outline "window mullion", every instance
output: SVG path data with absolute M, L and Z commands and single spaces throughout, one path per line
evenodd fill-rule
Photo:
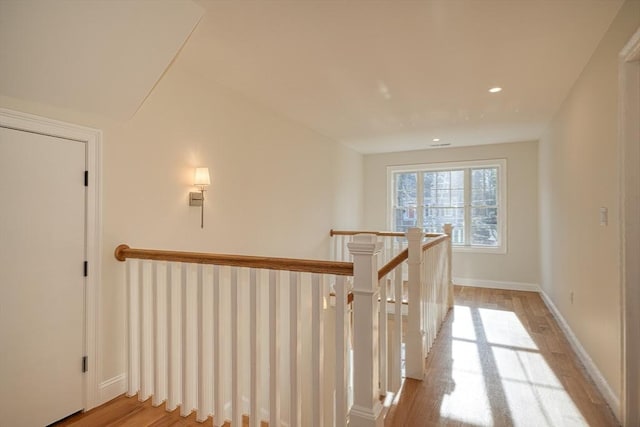
M 464 238 L 465 246 L 471 246 L 471 201 L 472 203 L 471 194 L 471 169 L 467 167 L 464 171 L 464 234 Z
M 416 226 L 423 229 L 424 227 L 424 172 L 420 171 L 417 175 L 417 200 L 416 198 L 417 206 L 417 221 Z

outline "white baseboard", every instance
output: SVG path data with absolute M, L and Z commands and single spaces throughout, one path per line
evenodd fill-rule
M 104 381 L 99 384 L 99 405 L 103 404 L 117 397 L 126 392 L 127 382 L 127 376 L 125 372 L 121 374 Z
M 566 336 L 572 348 L 575 352 L 598 389 L 612 410 L 617 419 L 621 420 L 620 406 L 620 402 L 619 398 L 609 385 L 593 361 L 576 336 L 562 315 L 553 302 L 542 289 L 540 294 L 544 302 L 558 323 L 561 329 Z
M 507 290 L 521 291 L 540 292 L 540 288 L 538 284 L 521 282 L 512 282 L 487 280 L 467 278 L 453 277 L 453 283 L 456 285 L 477 287 Z

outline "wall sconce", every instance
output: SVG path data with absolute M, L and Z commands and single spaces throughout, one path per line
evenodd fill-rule
M 204 192 L 206 191 L 206 187 L 210 184 L 210 180 L 209 171 L 207 167 L 195 168 L 194 181 L 194 186 L 199 187 L 200 192 L 189 192 L 189 206 L 201 206 L 201 228 L 203 228 L 203 220 L 204 216 L 203 212 L 204 208 Z

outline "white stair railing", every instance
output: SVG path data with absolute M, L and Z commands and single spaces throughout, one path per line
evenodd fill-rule
M 403 375 L 402 363 L 403 357 L 403 321 L 407 311 L 403 291 L 407 268 L 406 257 L 400 255 L 401 261 L 397 264 L 392 260 L 382 269 L 378 271 L 378 275 L 380 290 L 380 299 L 382 303 L 379 308 L 379 337 L 380 349 L 379 353 L 380 381 L 380 396 L 390 393 L 395 394 L 401 387 Z
M 403 376 L 421 380 L 424 374 L 424 360 L 453 301 L 450 262 L 451 253 L 450 236 L 451 226 L 445 226 L 446 234 L 429 234 L 425 241 L 425 234 L 418 228 L 409 229 L 406 234 L 407 248 L 379 270 L 380 292 L 380 301 L 387 301 L 379 309 L 379 339 L 380 345 L 379 358 L 381 395 L 398 392 Z M 402 369 L 404 356 L 406 370 Z
M 349 293 L 346 277 L 353 275 L 353 264 L 322 261 L 291 260 L 131 249 L 121 244 L 115 256 L 126 263 L 128 342 L 128 395 L 143 401 L 151 397 L 154 407 L 165 403 L 168 412 L 180 407 L 182 417 L 196 411 L 196 419 L 201 422 L 212 416 L 214 426 L 220 426 L 226 421 L 241 427 L 243 416 L 248 416 L 249 426 L 259 426 L 261 421 L 267 421 L 271 426 L 346 426 L 349 413 L 351 334 Z
M 383 412 L 380 397 L 400 390 L 403 374 L 403 354 L 406 362 L 406 376 L 421 379 L 424 374 L 424 359 L 452 302 L 450 233 L 425 240 L 420 229 L 411 229 L 407 234 L 408 248 L 398 253 L 379 270 L 379 258 L 383 245 L 376 234 L 353 235 L 346 244 L 352 262 L 317 261 L 133 249 L 121 244 L 116 250 L 116 259 L 126 261 L 128 394 L 144 401 L 151 397 L 154 407 L 164 403 L 168 412 L 179 408 L 183 417 L 196 411 L 196 419 L 201 422 L 212 416 L 215 427 L 231 420 L 231 426 L 241 426 L 245 415 L 252 427 L 266 421 L 271 425 L 372 427 L 381 425 Z M 403 339 L 404 321 L 407 329 Z
M 422 230 L 418 228 L 412 228 L 407 231 L 407 238 L 409 242 L 408 259 L 408 308 L 406 342 L 406 377 L 422 380 L 425 373 L 425 365 L 424 361 L 432 345 L 449 309 L 453 304 L 453 285 L 451 279 L 451 227 L 448 223 L 445 227 L 446 234 L 423 241 Z

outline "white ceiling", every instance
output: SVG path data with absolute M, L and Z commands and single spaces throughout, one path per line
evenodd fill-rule
M 122 120 L 129 119 L 137 110 L 176 55 L 202 15 L 203 9 L 191 1 L 120 1 L 98 0 L 0 0 L 0 94 L 11 97 L 78 111 L 94 113 Z
M 429 148 L 434 137 L 453 146 L 532 140 L 538 138 L 570 89 L 622 4 L 622 0 L 439 0 L 410 1 L 340 0 L 241 1 L 183 0 L 0 0 L 0 94 L 75 110 L 93 112 L 124 120 L 133 116 L 173 59 L 192 70 L 324 135 L 364 153 L 382 152 Z M 486 91 L 497 84 L 505 90 L 493 96 Z
M 298 122 L 364 153 L 408 150 L 429 147 L 434 137 L 454 146 L 507 142 L 538 139 L 585 65 L 622 4 L 621 0 L 532 0 L 338 1 L 250 1 L 232 2 L 196 0 L 207 11 L 179 60 L 188 62 L 193 68 Z M 504 91 L 494 96 L 486 91 L 493 86 L 502 86 Z

